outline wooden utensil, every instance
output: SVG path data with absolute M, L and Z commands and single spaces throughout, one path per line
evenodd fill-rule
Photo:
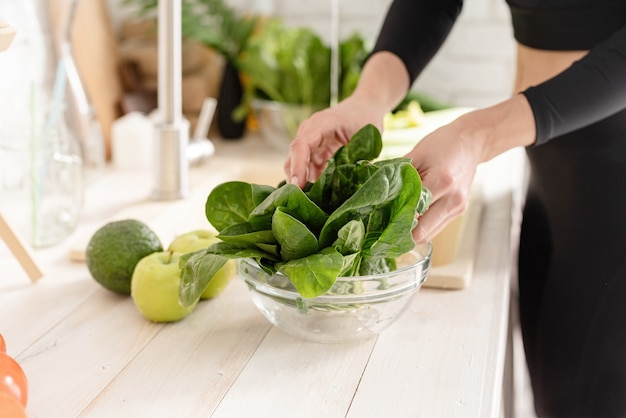
M 7 49 L 11 43 L 15 35 L 15 30 L 6 23 L 0 19 L 0 52 Z
M 118 75 L 118 60 L 117 42 L 113 25 L 106 0 L 47 0 L 47 7 L 51 25 L 55 39 L 59 47 L 65 40 L 67 27 L 68 11 L 71 7 L 76 7 L 72 25 L 71 44 L 72 54 L 79 74 L 84 85 L 85 91 L 94 109 L 100 124 L 105 143 L 107 158 L 111 158 L 110 131 L 112 124 L 119 116 L 117 105 L 122 93 L 121 81 Z
M 35 262 L 27 246 L 24 244 L 5 219 L 0 212 L 0 237 L 7 245 L 9 249 L 28 275 L 32 282 L 35 282 L 44 275 Z

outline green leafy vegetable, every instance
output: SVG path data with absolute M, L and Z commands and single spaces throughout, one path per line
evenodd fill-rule
M 244 182 L 233 181 L 218 185 L 208 197 L 205 207 L 206 216 L 209 222 L 219 231 L 225 228 L 248 220 L 251 212 L 273 192 L 277 189 L 273 187 L 246 183 Z
M 331 69 L 331 49 L 316 32 L 306 27 L 285 27 L 279 18 L 265 20 L 256 33 L 251 37 L 238 62 L 238 67 L 247 79 L 245 97 L 238 113 L 243 113 L 243 108 L 254 98 L 258 98 L 286 103 L 311 106 L 315 108 L 327 107 L 330 103 Z M 342 100 L 354 91 L 369 50 L 361 36 L 356 33 L 341 41 L 339 47 L 340 68 L 339 75 L 339 95 Z
M 262 228 L 271 227 L 273 220 L 273 214 L 277 208 L 282 207 L 289 211 L 292 215 L 312 228 L 313 232 L 318 232 L 322 227 L 326 221 L 327 217 L 326 213 L 310 200 L 305 193 L 297 185 L 291 184 L 285 184 L 273 192 L 250 213 L 249 218 L 250 223 L 257 228 Z
M 193 39 L 213 49 L 230 61 L 236 64 L 240 54 L 259 23 L 259 17 L 255 15 L 244 13 L 230 5 L 228 1 L 222 0 L 181 0 L 181 22 L 182 36 L 189 39 Z M 138 14 L 142 16 L 154 12 L 158 5 L 158 0 L 123 0 L 123 4 L 138 6 Z
M 300 294 L 306 298 L 312 298 L 321 295 L 330 289 L 341 272 L 343 268 L 343 256 L 335 249 L 330 247 L 324 249 L 319 253 L 310 255 L 303 258 L 291 260 L 277 265 L 278 270 L 290 279 Z
M 337 151 L 318 180 L 303 190 L 294 185 L 283 182 L 277 187 L 259 185 L 236 181 L 224 183 L 214 188 L 208 196 L 205 209 L 207 218 L 219 232 L 219 237 L 224 241 L 180 259 L 183 270 L 179 295 L 182 304 L 189 305 L 196 301 L 213 276 L 229 258 L 253 258 L 267 274 L 283 273 L 304 298 L 313 298 L 328 292 L 340 275 L 349 276 L 388 272 L 396 269 L 395 258 L 411 250 L 414 246 L 411 232 L 416 223 L 416 213 L 423 214 L 428 208 L 433 196 L 422 185 L 420 177 L 409 159 L 403 158 L 376 161 L 383 146 L 380 132 L 372 125 L 367 125 L 357 132 L 349 142 Z
M 272 231 L 278 241 L 280 248 L 280 254 L 283 261 L 289 261 L 295 259 L 306 257 L 315 253 L 318 251 L 318 241 L 315 235 L 308 229 L 306 225 L 287 213 L 281 208 L 277 208 L 273 215 L 272 224 Z

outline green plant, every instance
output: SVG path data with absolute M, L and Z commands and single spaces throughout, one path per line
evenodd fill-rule
M 182 0 L 181 23 L 183 37 L 195 40 L 217 51 L 235 65 L 240 54 L 257 25 L 258 16 L 242 14 L 223 0 Z M 124 0 L 125 4 L 138 6 L 140 15 L 144 15 L 154 11 L 158 5 L 158 0 Z
M 239 63 L 239 68 L 247 78 L 246 102 L 253 97 L 293 104 L 316 105 L 327 106 L 330 102 L 331 64 L 331 48 L 311 29 L 304 27 L 285 27 L 280 19 L 271 19 L 266 21 L 252 37 L 243 51 Z M 363 64 L 368 52 L 362 37 L 355 33 L 340 43 L 340 70 L 339 75 L 340 99 L 345 98 L 354 90 Z
M 218 231 L 221 242 L 181 258 L 182 277 L 179 295 L 182 304 L 193 304 L 210 282 L 215 273 L 230 259 L 253 258 L 269 275 L 279 271 L 288 276 L 300 294 L 308 298 L 318 296 L 328 291 L 338 277 L 387 272 L 395 269 L 395 258 L 411 250 L 414 246 L 411 232 L 416 223 L 416 213 L 423 214 L 427 210 L 432 197 L 429 191 L 422 187 L 421 178 L 408 158 L 375 161 L 383 147 L 380 132 L 372 125 L 367 125 L 357 132 L 350 142 L 337 151 L 318 180 L 302 190 L 295 185 L 283 183 L 277 187 L 235 181 L 223 183 L 212 190 L 207 199 L 205 208 L 207 219 Z

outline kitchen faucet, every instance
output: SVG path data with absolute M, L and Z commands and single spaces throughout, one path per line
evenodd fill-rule
M 188 194 L 188 179 L 189 163 L 187 152 L 189 141 L 189 123 L 182 117 L 182 103 L 181 24 L 181 0 L 159 0 L 158 5 L 158 120 L 155 126 L 154 163 L 154 186 L 152 198 L 159 200 L 182 199 Z

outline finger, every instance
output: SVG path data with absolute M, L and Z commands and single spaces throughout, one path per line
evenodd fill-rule
M 427 211 L 423 215 L 418 218 L 417 224 L 412 233 L 413 238 L 416 243 L 423 243 L 432 240 L 444 227 L 460 214 L 447 210 L 445 204 L 442 200 L 432 203 Z
M 291 180 L 292 175 L 291 174 L 291 156 L 292 155 L 288 154 L 286 159 L 283 165 L 283 171 L 285 175 L 288 182 L 292 181 Z
M 297 185 L 301 188 L 305 187 L 308 175 L 308 167 L 311 156 L 311 150 L 306 142 L 294 140 L 291 144 L 289 156 L 286 163 L 288 180 L 289 182 Z
M 423 186 L 427 188 L 432 194 L 432 199 L 433 203 L 441 199 L 453 190 L 455 185 L 455 179 L 451 176 L 441 172 L 433 173 L 427 168 L 421 171 L 418 170 Z

